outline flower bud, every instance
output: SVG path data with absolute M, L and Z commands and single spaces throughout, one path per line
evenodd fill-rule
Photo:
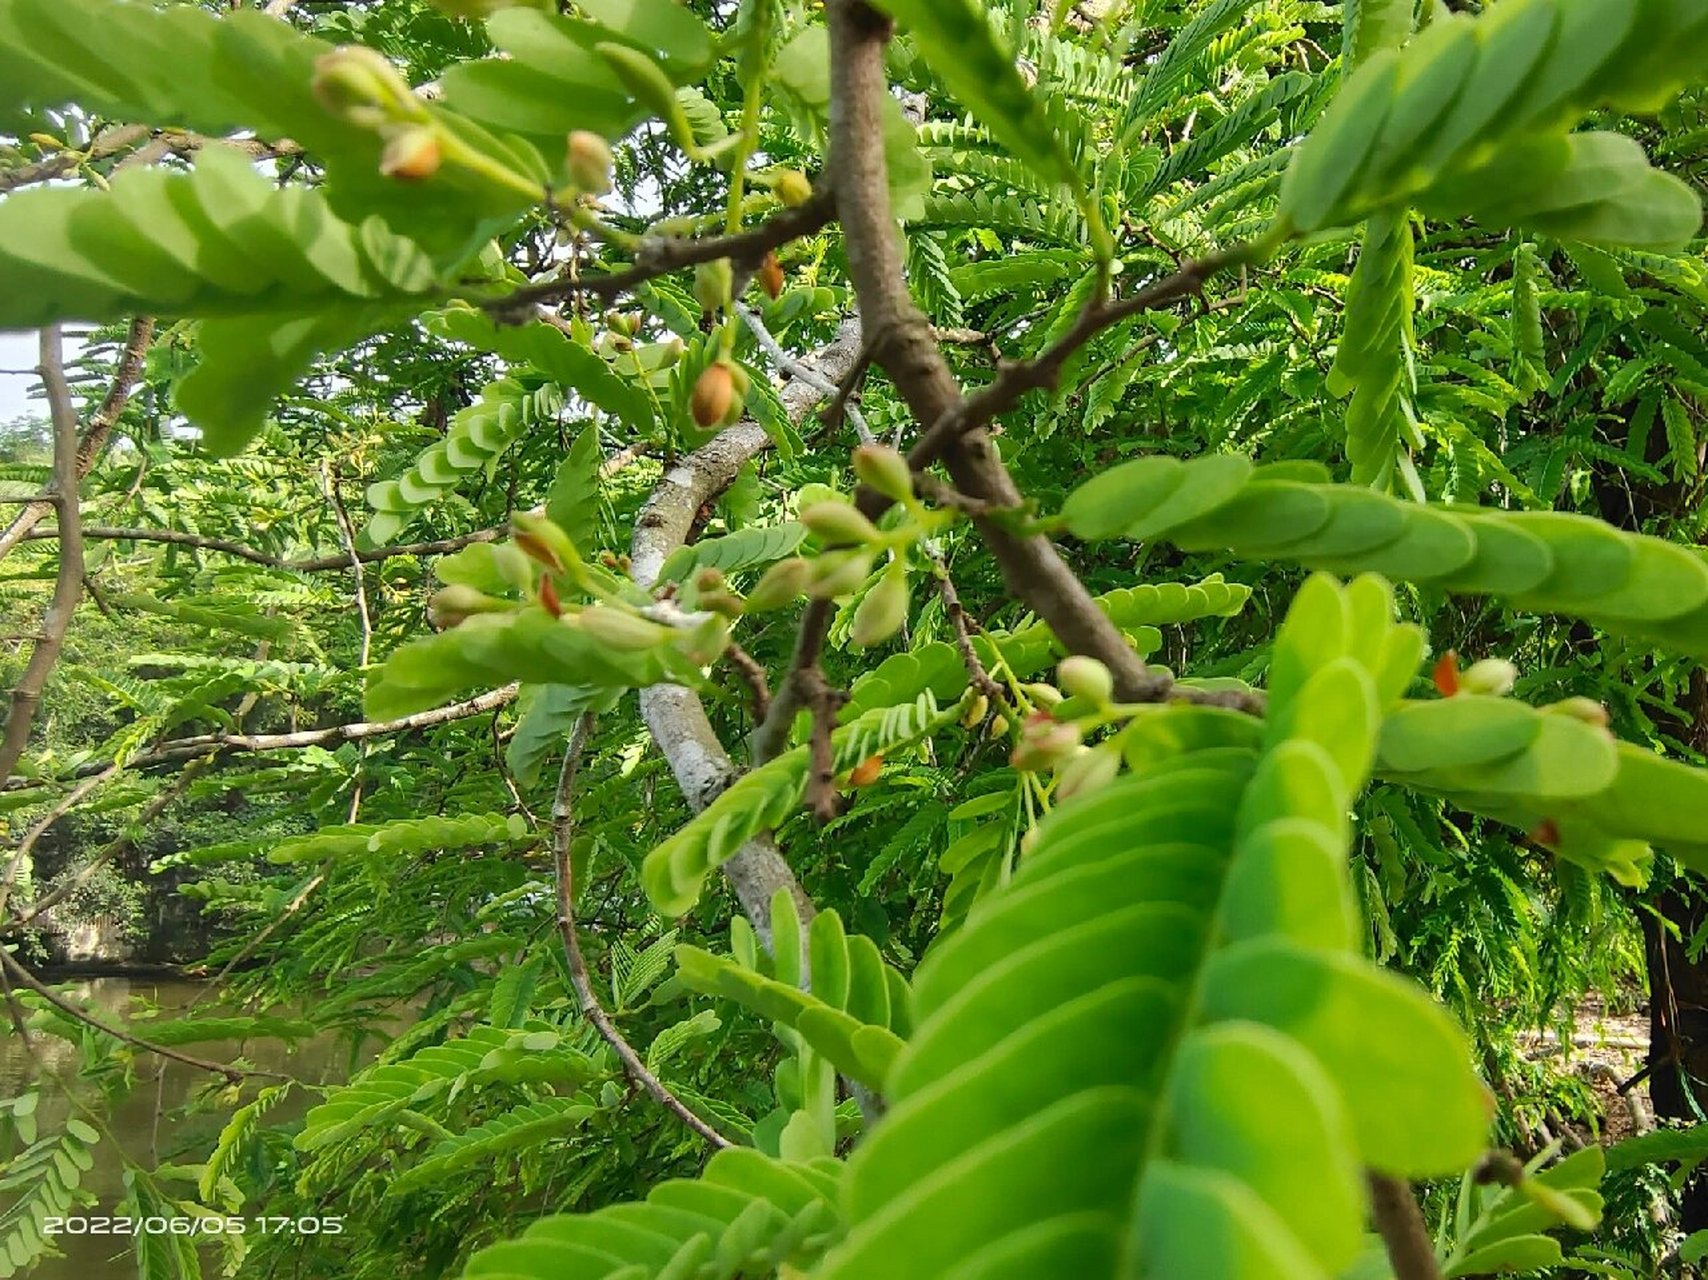
M 884 760 L 883 754 L 874 754 L 861 762 L 850 771 L 847 778 L 848 785 L 852 787 L 865 787 L 875 782 L 881 773 Z
M 1011 724 L 1005 715 L 999 714 L 992 718 L 987 728 L 988 736 L 995 739 L 1007 736 Z
M 727 257 L 696 265 L 692 294 L 704 310 L 709 312 L 721 309 L 729 301 L 733 283 L 733 269 Z
M 728 618 L 714 614 L 703 619 L 692 628 L 674 633 L 673 644 L 678 651 L 698 666 L 706 666 L 716 661 L 728 646 L 731 638 Z
M 724 586 L 726 581 L 722 571 L 714 566 L 702 566 L 693 576 L 692 583 L 697 593 L 715 590 Z
M 512 607 L 508 602 L 488 595 L 467 584 L 451 584 L 440 589 L 430 599 L 427 612 L 432 625 L 442 630 L 456 627 L 472 615 L 506 611 Z
M 981 692 L 969 703 L 959 723 L 963 729 L 971 730 L 977 727 L 984 719 L 989 712 L 990 706 L 989 698 Z
M 817 599 L 826 600 L 850 594 L 862 584 L 871 573 L 872 555 L 862 550 L 838 550 L 828 552 L 812 561 L 813 575 L 808 587 L 809 594 Z
M 576 618 L 588 635 L 606 647 L 624 651 L 638 651 L 653 648 L 669 636 L 669 629 L 619 607 L 599 605 L 582 610 Z
M 1436 663 L 1432 670 L 1432 681 L 1439 693 L 1445 697 L 1452 697 L 1460 692 L 1460 676 L 1457 653 L 1449 649 Z
M 421 181 L 433 176 L 441 166 L 441 148 L 437 135 L 432 128 L 425 126 L 409 126 L 392 133 L 383 150 L 380 161 L 380 171 L 383 176 L 403 181 Z
M 515 545 L 532 558 L 554 572 L 563 573 L 581 561 L 571 540 L 563 530 L 547 517 L 531 512 L 517 512 L 512 515 L 512 539 Z
M 728 590 L 720 589 L 698 592 L 697 603 L 699 607 L 731 618 L 739 616 L 745 611 L 745 603 L 740 596 Z
M 748 596 L 746 602 L 747 611 L 766 611 L 778 608 L 793 601 L 807 590 L 815 575 L 813 564 L 802 557 L 794 557 L 774 563 L 761 577 Z
M 343 45 L 316 58 L 310 90 L 327 113 L 348 123 L 375 129 L 389 122 L 403 120 L 426 121 L 428 112 L 392 63 L 377 51 L 361 45 Z
M 1025 771 L 1039 771 L 1051 768 L 1064 761 L 1080 743 L 1081 733 L 1077 725 L 1055 721 L 1045 712 L 1034 712 L 1027 719 L 1021 730 L 1020 740 L 1011 754 L 1010 761 L 1015 768 Z
M 1060 688 L 1041 682 L 1022 685 L 1022 690 L 1035 705 L 1045 708 L 1052 708 L 1064 701 L 1064 694 Z
M 534 564 L 529 555 L 513 543 L 495 545 L 492 555 L 494 566 L 505 582 L 519 591 L 525 592 L 533 588 Z
M 1058 669 L 1058 682 L 1061 689 L 1072 696 L 1080 698 L 1098 707 L 1107 706 L 1113 695 L 1113 678 L 1107 666 L 1097 659 L 1082 655 L 1073 655 L 1063 660 Z
M 798 207 L 811 199 L 813 192 L 812 183 L 804 173 L 794 168 L 784 168 L 776 171 L 773 180 L 773 191 L 782 203 L 790 207 Z
M 1610 717 L 1605 705 L 1587 697 L 1575 696 L 1541 707 L 1542 712 L 1550 714 L 1565 715 L 1599 728 L 1607 728 Z
M 604 137 L 587 130 L 574 130 L 568 134 L 566 150 L 566 169 L 570 182 L 581 192 L 600 196 L 610 191 L 612 184 L 613 154 Z
M 693 387 L 690 399 L 690 408 L 693 419 L 702 429 L 710 429 L 724 420 L 733 406 L 739 406 L 740 402 L 735 395 L 730 364 L 719 361 L 707 366 L 702 372 Z
M 1516 666 L 1505 659 L 1491 658 L 1478 661 L 1460 674 L 1460 688 L 1463 693 L 1503 697 L 1512 690 L 1518 674 Z
M 1118 753 L 1107 749 L 1091 749 L 1082 747 L 1058 767 L 1056 795 L 1059 799 L 1064 800 L 1100 789 L 1115 778 L 1119 772 L 1121 761 Z
M 904 457 L 897 450 L 881 444 L 864 444 L 855 449 L 852 462 L 853 470 L 857 478 L 873 490 L 894 501 L 904 501 L 913 495 L 913 484 L 911 471 Z
M 882 643 L 898 631 L 908 616 L 909 598 L 905 573 L 893 566 L 862 599 L 855 610 L 850 634 L 854 643 L 861 648 L 869 648 Z
M 768 251 L 761 263 L 757 273 L 758 280 L 767 296 L 773 300 L 779 298 L 785 283 L 785 277 L 783 269 L 774 251 Z
M 800 522 L 827 546 L 857 545 L 877 540 L 879 533 L 875 526 L 851 504 L 841 501 L 818 502 L 802 510 L 799 516 Z
M 539 603 L 552 618 L 561 619 L 565 613 L 551 576 L 543 575 L 540 580 L 538 594 Z

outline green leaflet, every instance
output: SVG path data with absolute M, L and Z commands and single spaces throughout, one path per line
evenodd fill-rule
M 747 840 L 786 821 L 797 809 L 807 780 L 809 748 L 801 745 L 739 778 L 691 821 L 647 855 L 642 868 L 642 882 L 656 910 L 667 916 L 682 915 L 697 901 L 705 877 L 735 855 Z M 839 727 L 833 734 L 834 767 L 838 774 L 873 756 L 911 744 L 953 721 L 961 713 L 958 704 L 940 711 L 937 700 L 928 692 L 902 705 L 878 707 Z
M 448 630 L 417 639 L 395 650 L 380 669 L 372 673 L 364 698 L 368 713 L 377 718 L 393 718 L 436 706 L 458 692 L 477 687 L 491 688 L 515 680 L 543 684 L 569 684 L 616 689 L 637 688 L 670 680 L 694 682 L 700 670 L 667 642 L 638 649 L 616 648 L 590 635 L 566 617 L 557 620 L 536 604 L 512 612 L 477 615 Z
M 1396 453 L 1409 421 L 1406 405 L 1415 390 L 1410 372 L 1414 299 L 1412 269 L 1414 236 L 1408 216 L 1397 214 L 1372 217 L 1367 224 L 1359 258 L 1349 285 L 1341 340 L 1326 384 L 1333 395 L 1353 394 L 1346 411 L 1347 455 L 1352 467 L 1352 481 L 1386 491 L 1392 485 Z
M 406 856 L 433 850 L 465 849 L 491 844 L 514 844 L 533 838 L 527 820 L 518 814 L 489 813 L 454 817 L 440 816 L 396 820 L 380 824 L 356 824 L 322 827 L 311 834 L 281 841 L 267 851 L 269 860 L 276 863 L 317 862 L 326 858 L 370 854 Z
M 1082 185 L 1065 146 L 1017 70 L 1012 50 L 1004 49 L 993 32 L 985 7 L 970 0 L 881 0 L 877 6 L 894 17 L 913 38 L 921 53 L 958 99 L 968 107 L 1000 143 L 1047 181 L 1080 190 Z
M 1527 225 L 1564 238 L 1662 249 L 1682 247 L 1700 223 L 1699 203 L 1684 183 L 1653 170 L 1634 142 L 1565 133 L 1593 108 L 1656 110 L 1693 77 L 1708 44 L 1708 13 L 1666 0 L 1509 0 L 1477 17 L 1441 14 L 1401 51 L 1377 50 L 1363 61 L 1293 160 L 1281 188 L 1280 220 L 1283 226 L 1305 234 L 1409 202 L 1440 216 L 1470 216 L 1490 225 Z
M 1557 1265 L 1563 1260 L 1559 1243 L 1539 1233 L 1560 1226 L 1564 1207 L 1579 1218 L 1571 1225 L 1578 1230 L 1600 1218 L 1604 1200 L 1598 1188 L 1605 1168 L 1611 1166 L 1602 1147 L 1591 1145 L 1537 1173 L 1546 1152 L 1526 1167 L 1523 1187 L 1476 1185 L 1473 1175 L 1467 1175 L 1460 1193 L 1452 1252 L 1442 1260 L 1443 1276 L 1453 1279 Z
M 654 1187 L 645 1201 L 615 1205 L 591 1214 L 550 1216 L 533 1224 L 523 1236 L 482 1249 L 470 1261 L 463 1275 L 501 1280 L 558 1280 L 566 1276 L 620 1280 L 735 1280 L 742 1276 L 776 1274 L 779 1266 L 810 1267 L 841 1233 L 837 1194 L 843 1165 L 830 1157 L 801 1163 L 776 1160 L 749 1149 L 737 1148 L 716 1153 L 698 1179 L 673 1179 Z
M 1277 681 L 1261 751 L 1216 747 L 1177 756 L 1056 810 L 1010 883 L 976 907 L 963 928 L 932 951 L 915 976 L 917 1029 L 889 1079 L 890 1113 L 849 1161 L 849 1235 L 820 1268 L 826 1279 L 1117 1275 L 1266 1280 L 1341 1274 L 1361 1249 L 1364 1165 L 1412 1175 L 1460 1168 L 1481 1150 L 1488 1113 L 1463 1034 L 1417 988 L 1357 958 L 1346 869 L 1347 806 L 1368 775 L 1383 687 L 1362 655 L 1383 652 L 1392 624 L 1385 587 L 1371 581 L 1347 590 L 1320 576 L 1301 589 L 1277 643 Z
M 455 413 L 444 436 L 430 445 L 398 479 L 370 483 L 365 496 L 374 513 L 364 532 L 373 545 L 390 544 L 424 509 L 437 505 L 468 478 L 478 475 L 490 476 L 500 456 L 530 430 L 554 427 L 563 409 L 563 393 L 556 385 L 530 386 L 511 379 L 501 379 L 483 387 L 479 400 Z
M 862 935 L 846 935 L 836 911 L 823 911 L 814 917 L 808 931 L 811 991 L 747 966 L 740 957 L 725 959 L 697 947 L 680 946 L 675 950 L 679 976 L 692 990 L 729 999 L 790 1030 L 845 1075 L 881 1093 L 890 1068 L 903 1043 L 893 1026 L 907 1030 L 906 1009 L 891 1011 L 891 987 L 902 983 L 900 976 L 887 968 L 873 943 Z
M 310 1111 L 294 1144 L 299 1151 L 311 1152 L 331 1146 L 366 1128 L 390 1123 L 407 1108 L 451 1090 L 524 1080 L 549 1080 L 578 1085 L 602 1073 L 598 1063 L 560 1043 L 557 1033 L 512 1031 L 477 1025 L 466 1036 L 422 1049 L 401 1062 L 379 1063 L 362 1071 Z
M 440 1140 L 420 1162 L 404 1170 L 391 1186 L 400 1194 L 471 1169 L 480 1169 L 509 1152 L 549 1141 L 574 1131 L 598 1109 L 577 1097 L 555 1097 L 517 1106 L 472 1129 Z
M 1708 654 L 1708 554 L 1648 536 L 1624 533 L 1589 517 L 1551 512 L 1521 512 L 1412 503 L 1348 486 L 1253 476 L 1249 462 L 1235 455 L 1211 455 L 1185 462 L 1159 455 L 1135 459 L 1104 472 L 1073 492 L 1062 510 L 1068 528 L 1085 537 L 1163 538 L 1189 549 L 1224 548 L 1241 557 L 1290 561 L 1331 572 L 1373 572 L 1457 592 L 1495 594 L 1516 608 L 1563 613 L 1691 655 Z
M 81 1177 L 94 1168 L 93 1148 L 100 1142 L 100 1134 L 81 1119 L 73 1117 L 66 1121 L 63 1129 L 20 1144 L 0 1175 L 0 1192 L 9 1202 L 0 1216 L 0 1278 L 20 1275 L 54 1243 L 43 1231 L 44 1219 L 71 1213 L 87 1194 L 81 1190 Z

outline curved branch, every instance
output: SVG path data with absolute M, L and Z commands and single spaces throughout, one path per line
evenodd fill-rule
M 612 1021 L 595 994 L 581 948 L 574 913 L 574 886 L 571 847 L 574 824 L 572 801 L 574 784 L 593 718 L 590 712 L 577 721 L 563 760 L 552 810 L 551 841 L 556 874 L 558 909 L 557 921 L 569 968 L 571 983 L 581 1011 L 617 1056 L 629 1078 L 716 1149 L 734 1145 L 682 1102 L 647 1066 Z
M 75 482 L 87 476 L 104 447 L 110 433 L 129 401 L 135 385 L 142 373 L 146 352 L 154 333 L 153 317 L 138 317 L 132 321 L 125 345 L 108 391 L 75 447 Z M 4 558 L 56 506 L 56 499 L 51 495 L 29 501 L 0 536 L 0 558 Z M 67 492 L 56 473 L 55 493 Z M 77 485 L 73 483 L 70 491 L 75 493 Z

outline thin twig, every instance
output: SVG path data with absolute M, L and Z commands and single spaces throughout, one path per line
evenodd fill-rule
M 34 993 L 74 1020 L 139 1049 L 194 1068 L 223 1076 L 234 1085 L 249 1077 L 293 1079 L 286 1074 L 264 1070 L 240 1068 L 199 1058 L 149 1041 L 94 1017 L 81 1010 L 41 982 L 7 951 L 0 947 L 0 964 L 18 984 Z
M 1430 1236 L 1411 1187 L 1405 1180 L 1370 1170 L 1367 1176 L 1375 1224 L 1383 1240 L 1396 1280 L 1441 1280 L 1441 1275 Z
M 801 700 L 811 711 L 812 723 L 809 739 L 809 770 L 805 793 L 806 806 L 820 824 L 826 823 L 836 816 L 837 799 L 834 781 L 835 765 L 832 735 L 838 710 L 846 702 L 846 695 L 830 683 L 817 663 L 813 662 L 795 672 L 792 683 L 798 688 Z
M 822 185 L 806 203 L 776 215 L 754 227 L 732 235 L 687 238 L 655 237 L 644 240 L 636 251 L 634 263 L 627 268 L 601 275 L 579 275 L 576 279 L 548 281 L 530 285 L 484 303 L 487 310 L 504 319 L 530 318 L 537 304 L 589 294 L 609 300 L 662 275 L 688 266 L 728 258 L 737 267 L 755 267 L 766 254 L 793 240 L 814 234 L 831 221 L 836 204 L 828 186 Z
M 357 548 L 355 531 L 330 468 L 323 465 L 321 473 L 323 486 L 332 508 L 353 577 L 354 595 L 361 628 L 358 669 L 364 671 L 370 665 L 373 635 L 373 626 L 366 589 L 362 558 Z M 363 791 L 362 771 L 369 754 L 370 743 L 364 739 L 359 747 L 352 792 L 346 822 L 354 824 L 359 814 Z
M 861 442 L 867 444 L 875 443 L 875 438 L 859 409 L 849 398 L 843 395 L 841 388 L 786 352 L 770 332 L 757 312 L 737 302 L 735 309 L 765 352 L 780 370 L 833 398 L 833 403 L 854 427 Z
M 771 699 L 765 668 L 737 643 L 731 641 L 725 652 L 726 657 L 751 688 L 754 715 L 756 723 L 763 722 L 769 710 Z
M 987 698 L 994 708 L 1007 706 L 1006 694 L 984 666 L 973 645 L 967 616 L 946 564 L 939 560 L 935 564 L 939 591 L 956 637 L 956 646 L 974 688 Z
M 183 545 L 224 553 L 267 567 L 303 572 L 348 569 L 352 562 L 348 551 L 300 559 L 285 558 L 232 541 L 175 530 L 100 526 L 89 526 L 84 531 L 85 538 L 94 540 L 151 542 Z M 505 533 L 502 527 L 493 527 L 450 538 L 360 551 L 355 554 L 362 564 L 367 564 L 401 556 L 446 554 L 476 543 L 495 541 Z M 23 536 L 26 540 L 57 538 L 55 529 L 38 529 Z
M 0 914 L 4 914 L 13 887 L 24 860 L 44 834 L 88 795 L 120 772 L 124 767 L 122 762 L 113 762 L 100 772 L 86 778 L 60 798 L 25 834 L 14 849 L 0 883 Z
M 125 345 L 108 391 L 76 445 L 75 477 L 78 482 L 88 475 L 104 447 L 112 429 L 128 404 L 133 390 L 143 371 L 146 353 L 154 335 L 154 320 L 150 317 L 138 317 L 131 322 Z M 9 553 L 44 518 L 55 509 L 56 498 L 51 493 L 24 500 L 24 508 L 0 536 L 0 559 Z M 64 491 L 57 477 L 53 485 L 56 491 Z
M 53 465 L 61 538 L 54 591 L 29 661 L 13 690 L 4 730 L 0 735 L 0 785 L 5 783 L 24 751 L 39 701 L 50 673 L 59 656 L 66 633 L 83 591 L 84 561 L 79 509 L 76 418 L 64 372 L 62 332 L 57 324 L 41 331 L 39 372 L 49 404 L 53 430 Z
M 580 760 L 590 736 L 593 718 L 590 712 L 577 721 L 566 749 L 552 808 L 552 847 L 556 869 L 559 932 L 565 949 L 572 985 L 582 1012 L 617 1056 L 629 1078 L 716 1149 L 734 1145 L 691 1110 L 653 1074 L 611 1020 L 595 994 L 580 946 L 574 915 L 574 889 L 571 847 L 574 825 L 572 797 Z
M 175 762 L 211 752 L 266 751 L 303 748 L 347 741 L 357 741 L 432 727 L 492 711 L 513 701 L 521 686 L 513 683 L 475 698 L 388 721 L 357 722 L 278 734 L 212 733 L 165 741 L 152 750 L 128 758 L 127 765 L 134 769 Z M 110 767 L 111 762 L 88 762 L 69 772 L 71 777 L 82 778 Z M 0 787 L 0 791 L 23 789 L 46 784 L 54 780 L 19 779 Z

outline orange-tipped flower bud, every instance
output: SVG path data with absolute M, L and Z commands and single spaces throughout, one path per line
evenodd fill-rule
M 1081 732 L 1076 725 L 1056 721 L 1046 713 L 1036 712 L 1028 717 L 1022 728 L 1019 742 L 1011 754 L 1010 762 L 1015 768 L 1025 771 L 1038 771 L 1053 768 L 1067 759 L 1080 744 Z
M 761 286 L 769 298 L 775 301 L 780 295 L 785 285 L 785 273 L 774 251 L 768 251 L 761 263 L 757 275 Z
M 721 360 L 706 367 L 697 379 L 691 394 L 690 409 L 695 422 L 704 430 L 722 423 L 733 406 L 739 406 L 730 365 Z
M 441 166 L 441 149 L 437 134 L 428 126 L 410 126 L 394 132 L 385 145 L 380 162 L 380 171 L 384 176 L 402 181 L 421 181 L 433 176 Z

